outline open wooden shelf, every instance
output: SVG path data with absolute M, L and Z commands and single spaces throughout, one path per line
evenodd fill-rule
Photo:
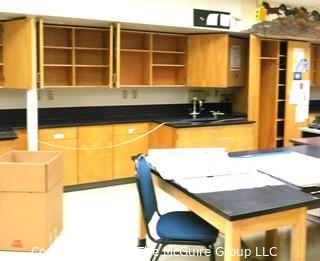
M 88 67 L 76 67 L 76 71 L 75 76 L 76 74 L 75 85 L 78 86 L 108 86 L 109 84 L 109 72 L 108 68 Z
M 70 65 L 69 67 L 65 66 L 46 66 L 44 69 L 44 85 L 49 87 L 50 86 L 71 86 L 73 85 L 72 74 L 72 68 Z
M 276 57 L 260 57 L 261 60 L 278 60 L 278 58 Z
M 136 31 L 122 30 L 120 33 L 120 86 L 126 87 L 135 86 L 133 87 L 146 86 L 185 86 L 186 46 L 186 36 L 178 34 L 169 34 L 145 32 Z
M 287 63 L 286 59 L 287 49 L 287 43 L 279 40 L 269 40 L 263 39 L 261 42 L 260 65 L 261 66 L 260 73 L 260 100 L 259 104 L 260 108 L 259 120 L 259 149 L 268 149 L 276 147 L 282 147 L 284 144 L 284 135 L 285 117 L 286 95 L 286 79 Z
M 102 28 L 79 27 L 69 26 L 51 25 L 43 24 L 43 42 L 42 49 L 43 55 L 42 64 L 40 61 L 40 66 L 43 66 L 43 87 L 53 87 L 85 86 L 110 86 L 110 61 L 111 57 L 110 52 L 110 30 Z M 56 79 L 54 76 L 56 73 Z
M 150 51 L 149 50 L 135 49 L 121 49 L 121 52 L 136 52 L 149 53 Z
M 58 49 L 67 50 L 71 50 L 74 48 L 70 47 L 56 46 L 44 46 L 45 49 Z
M 311 66 L 310 70 L 311 74 L 311 86 L 316 87 L 320 87 L 320 45 L 315 45 L 315 44 L 311 46 Z
M 140 85 L 146 85 L 144 86 L 150 85 L 150 53 L 142 52 L 121 52 L 120 63 L 120 86 L 127 85 L 125 86 Z
M 277 58 L 279 54 L 279 41 L 269 40 L 264 40 L 262 41 L 261 42 L 261 54 L 260 56 L 262 57 Z
M 45 67 L 72 67 L 72 65 L 70 64 L 44 64 Z
M 151 34 L 147 32 L 134 31 L 122 30 L 120 34 L 120 49 L 123 50 L 131 50 L 148 51 L 150 50 Z
M 158 67 L 185 67 L 185 65 L 175 64 L 154 64 L 151 66 Z
M 171 67 L 162 66 L 158 67 L 153 67 L 152 73 L 153 73 L 152 85 L 165 85 L 170 86 L 170 85 L 174 86 L 179 85 L 185 85 L 185 68 L 183 67 Z

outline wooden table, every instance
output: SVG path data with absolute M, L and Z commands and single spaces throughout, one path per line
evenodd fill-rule
M 290 143 L 291 142 L 295 145 L 307 145 L 320 146 L 320 136 L 318 137 L 302 138 L 290 139 Z
M 308 207 L 320 204 L 320 199 L 291 187 L 285 185 L 275 186 L 267 186 L 262 188 L 244 189 L 238 190 L 196 194 L 191 193 L 174 182 L 162 179 L 159 175 L 154 175 L 154 184 L 177 199 L 189 209 L 217 228 L 220 232 L 224 234 L 225 241 L 224 250 L 224 260 L 229 261 L 239 261 L 241 256 L 232 254 L 241 249 L 241 237 L 247 235 L 265 231 L 267 232 L 266 250 L 274 246 L 277 229 L 284 226 L 292 226 L 291 245 L 291 261 L 301 261 L 306 259 L 306 233 L 307 211 Z M 140 221 L 139 240 L 142 241 L 147 237 L 143 220 L 140 215 Z M 274 260 L 277 258 L 271 255 L 275 252 L 267 252 L 266 260 Z

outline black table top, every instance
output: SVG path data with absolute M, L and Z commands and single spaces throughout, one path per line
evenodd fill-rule
M 204 205 L 231 221 L 239 220 L 243 219 L 292 209 L 302 207 L 312 207 L 320 204 L 320 198 L 311 195 L 291 186 L 284 185 L 274 186 L 267 186 L 260 188 L 244 189 L 206 193 L 191 193 L 184 188 L 172 181 L 166 181 L 169 183 Z M 247 155 L 257 153 L 265 153 L 285 151 L 290 150 L 306 154 L 307 155 L 320 157 L 320 148 L 309 146 L 298 146 L 287 149 L 279 149 L 263 151 L 249 151 L 238 153 L 230 153 L 231 156 Z

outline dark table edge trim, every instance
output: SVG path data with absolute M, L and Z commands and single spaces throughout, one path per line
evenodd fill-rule
M 64 186 L 64 192 L 72 192 L 86 190 L 92 189 L 101 188 L 112 186 L 129 184 L 137 182 L 136 181 L 134 177 L 129 177 L 131 178 L 127 178 L 112 180 L 96 182 L 81 184 L 74 185 Z
M 177 184 L 170 180 L 166 180 L 162 178 L 160 174 L 156 171 L 152 169 L 152 173 L 153 173 L 157 176 L 163 180 L 167 182 L 174 187 L 185 193 L 193 199 L 214 211 L 225 218 L 230 221 L 235 221 L 243 219 L 251 218 L 264 215 L 275 213 L 282 211 L 290 210 L 291 209 L 303 207 L 310 206 L 310 203 L 314 201 L 314 205 L 320 205 L 320 200 L 319 198 L 318 203 L 316 199 L 307 202 L 294 204 L 289 206 L 277 207 L 270 210 L 265 210 L 257 211 L 253 213 L 249 213 L 237 215 L 231 217 L 227 215 L 223 212 L 213 206 L 202 200 L 193 193 L 190 192 L 186 189 Z

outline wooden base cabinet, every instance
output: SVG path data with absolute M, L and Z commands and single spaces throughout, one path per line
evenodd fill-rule
M 113 179 L 117 179 L 130 177 L 134 177 L 134 164 L 131 157 L 140 153 L 147 153 L 148 149 L 148 136 L 135 140 L 137 138 L 149 130 L 149 124 L 145 123 L 141 123 L 139 124 L 121 124 L 113 125 L 113 146 L 115 146 L 113 149 Z M 134 141 L 130 142 L 130 140 L 134 140 Z M 121 146 L 117 146 L 121 144 Z
M 15 140 L 4 140 L 0 141 L 0 154 L 13 150 L 15 147 Z
M 39 141 L 40 139 L 39 148 L 40 151 L 58 151 L 62 152 L 63 156 L 63 185 L 65 186 L 78 184 L 78 171 L 77 140 L 77 127 L 71 127 L 69 128 L 60 128 L 40 129 L 39 132 Z
M 112 147 L 111 149 L 112 141 L 112 125 L 104 125 L 100 126 L 94 126 L 78 127 L 78 155 L 79 159 L 78 168 L 79 183 L 86 183 L 102 181 L 111 180 L 112 178 Z
M 254 142 L 254 129 L 252 124 L 247 124 L 243 125 L 215 126 L 202 127 L 186 128 L 182 128 L 176 129 L 176 142 L 175 146 L 178 148 L 217 147 L 223 147 L 229 152 L 235 151 L 250 150 L 256 149 Z

